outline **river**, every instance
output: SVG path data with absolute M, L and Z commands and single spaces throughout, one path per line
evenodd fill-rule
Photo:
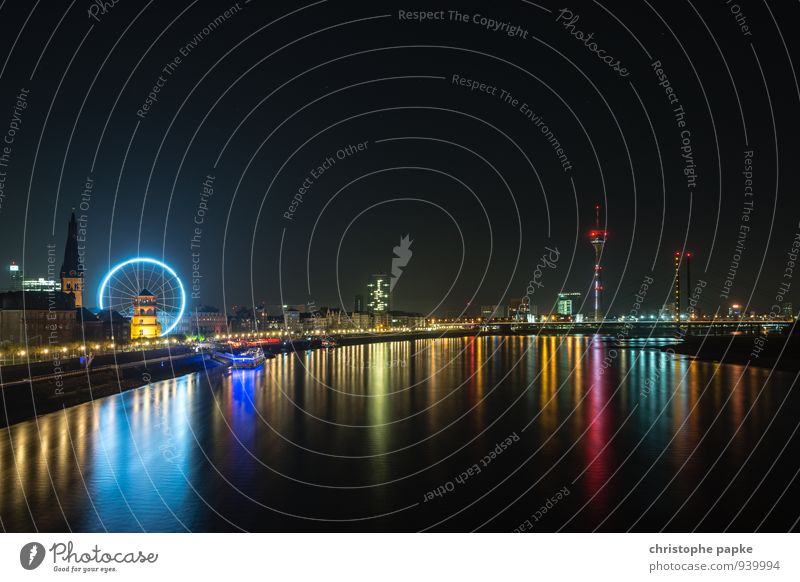
M 528 531 L 786 531 L 797 526 L 800 458 L 800 405 L 793 373 L 697 361 L 640 346 L 614 350 L 608 341 L 590 336 L 495 336 L 379 343 L 280 355 L 258 370 L 214 370 L 163 381 L 16 424 L 0 432 L 0 524 L 5 531 L 509 531 L 517 529 Z

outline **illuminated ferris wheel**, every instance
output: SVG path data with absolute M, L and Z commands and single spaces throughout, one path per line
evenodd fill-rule
M 101 310 L 115 311 L 131 319 L 133 323 L 143 322 L 139 316 L 143 306 L 147 307 L 148 315 L 155 306 L 152 313 L 157 319 L 157 326 L 149 328 L 158 330 L 155 335 L 165 336 L 172 332 L 185 311 L 186 298 L 183 286 L 175 271 L 163 262 L 149 258 L 134 258 L 118 264 L 107 273 L 100 286 L 98 293 L 98 304 Z

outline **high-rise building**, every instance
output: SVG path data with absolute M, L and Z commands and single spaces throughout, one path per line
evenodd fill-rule
M 22 290 L 22 274 L 19 267 L 15 261 L 11 261 L 11 263 L 8 268 L 9 278 L 8 291 L 18 291 Z
M 793 311 L 793 304 L 790 302 L 784 302 L 782 308 L 782 315 L 785 319 L 789 320 L 793 319 L 794 314 Z
M 77 225 L 74 212 L 73 210 L 68 226 L 68 230 L 64 253 L 64 258 L 60 272 L 62 292 L 72 294 L 75 298 L 75 303 L 77 309 L 83 306 L 82 296 L 83 290 L 84 273 L 80 263 L 78 248 L 77 233 Z
M 559 293 L 558 296 L 556 310 L 558 315 L 571 316 L 576 314 L 576 310 L 580 303 L 581 294 L 577 292 L 570 292 L 568 293 Z
M 364 312 L 364 300 L 363 295 L 357 293 L 354 297 L 354 304 L 353 311 L 359 313 Z
M 602 293 L 603 289 L 602 278 L 602 268 L 600 264 L 603 249 L 608 235 L 607 231 L 601 229 L 600 218 L 601 205 L 595 204 L 595 228 L 590 233 L 590 241 L 595 252 L 595 258 L 593 282 L 592 286 L 594 294 L 594 321 L 602 321 L 603 317 L 602 304 Z
M 157 300 L 156 296 L 146 289 L 142 289 L 138 296 L 134 297 L 133 308 L 133 313 L 131 319 L 131 339 L 153 339 L 161 336 L 161 326 L 158 320 L 157 313 Z
M 368 289 L 368 301 L 367 306 L 369 313 L 374 315 L 386 313 L 391 310 L 390 289 L 390 279 L 389 275 L 381 273 L 372 275 L 370 283 L 367 285 Z

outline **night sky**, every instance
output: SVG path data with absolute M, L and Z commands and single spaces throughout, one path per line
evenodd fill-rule
M 800 305 L 799 283 L 783 276 L 800 223 L 798 188 L 798 83 L 791 63 L 799 57 L 792 25 L 800 20 L 798 3 L 668 1 L 540 3 L 522 1 L 437 3 L 355 2 L 119 2 L 102 10 L 94 2 L 30 2 L 0 1 L 0 135 L 16 127 L 5 163 L 0 157 L 0 263 L 19 262 L 28 276 L 46 275 L 48 243 L 63 247 L 70 210 L 86 217 L 86 304 L 92 307 L 98 283 L 109 267 L 131 256 L 152 256 L 171 264 L 189 287 L 195 270 L 201 275 L 199 303 L 217 306 L 314 303 L 349 309 L 373 272 L 388 272 L 400 237 L 411 235 L 413 253 L 394 290 L 393 308 L 445 315 L 522 296 L 546 248 L 558 249 L 558 262 L 542 271 L 532 303 L 549 312 L 558 291 L 588 292 L 594 259 L 588 236 L 598 202 L 609 234 L 603 257 L 606 310 L 627 313 L 645 276 L 655 278 L 644 304 L 651 311 L 671 300 L 673 254 L 678 248 L 693 251 L 692 277 L 709 282 L 698 305 L 709 313 L 736 300 L 758 311 L 769 310 L 780 282 L 792 283 L 787 298 Z M 728 301 L 719 296 L 738 245 L 743 248 Z M 752 152 L 752 196 L 745 192 L 745 152 Z M 441 11 L 420 22 L 413 11 Z M 90 178 L 91 196 L 82 196 Z

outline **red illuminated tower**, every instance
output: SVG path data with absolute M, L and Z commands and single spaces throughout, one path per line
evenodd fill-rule
M 602 321 L 603 317 L 602 306 L 602 293 L 603 289 L 602 278 L 602 268 L 600 264 L 603 249 L 608 235 L 607 231 L 601 229 L 600 217 L 601 205 L 595 204 L 595 227 L 590 233 L 590 240 L 595 252 L 595 259 L 593 285 L 594 297 L 594 321 Z

